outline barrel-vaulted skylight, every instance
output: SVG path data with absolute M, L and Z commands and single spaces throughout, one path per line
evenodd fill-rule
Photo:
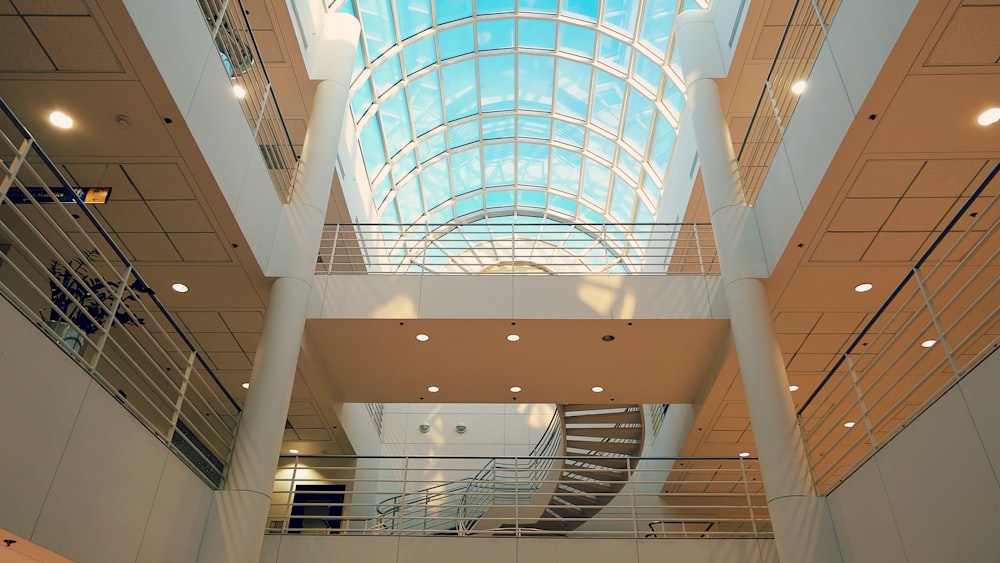
M 353 78 L 350 103 L 377 216 L 383 225 L 441 224 L 531 221 L 535 223 L 649 223 L 656 216 L 684 95 L 672 43 L 672 24 L 680 10 L 703 7 L 707 0 L 340 0 L 331 7 L 356 14 L 363 28 Z

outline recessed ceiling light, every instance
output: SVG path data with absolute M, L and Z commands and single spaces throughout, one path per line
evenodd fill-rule
M 848 421 L 843 424 L 844 427 L 848 428 L 852 428 L 854 427 L 856 423 L 853 421 Z
M 854 288 L 854 291 L 861 293 L 867 292 L 873 289 L 873 284 L 866 282 L 858 285 Z
M 592 392 L 596 393 L 600 393 L 604 391 L 604 388 L 601 386 L 593 386 L 591 389 Z
M 924 348 L 930 348 L 934 346 L 937 342 L 937 341 L 933 339 L 929 339 L 922 342 L 921 342 L 920 346 Z
M 244 99 L 247 93 L 247 91 L 242 86 L 237 84 L 233 86 L 233 90 L 236 97 L 240 99 Z
M 175 283 L 170 286 L 176 292 L 181 293 L 185 293 L 189 291 L 189 287 L 182 283 Z
M 807 84 L 805 80 L 799 80 L 792 85 L 790 89 L 793 94 L 797 95 L 801 95 L 806 89 Z
M 241 384 L 241 387 L 244 389 L 248 389 L 250 388 L 250 384 L 249 382 L 245 382 Z
M 799 386 L 795 385 L 789 385 L 789 391 L 792 392 L 799 390 Z
M 440 388 L 437 386 L 431 386 L 427 387 L 427 390 L 432 393 L 436 393 L 439 392 Z
M 59 110 L 50 112 L 48 117 L 51 124 L 59 128 L 68 129 L 73 127 L 74 121 L 70 116 Z
M 417 340 L 421 342 L 425 342 L 429 340 L 429 336 L 421 333 L 416 335 L 416 340 Z
M 288 452 L 292 454 L 298 454 L 300 453 L 298 449 L 295 449 L 293 448 L 288 450 Z
M 516 342 L 520 339 L 519 335 L 515 334 L 510 334 L 506 336 L 506 339 L 511 342 Z
M 1000 107 L 994 107 L 986 110 L 978 116 L 977 121 L 981 126 L 988 126 L 1000 121 Z
M 739 452 L 738 455 L 740 457 L 748 457 L 751 455 L 750 452 L 742 451 L 744 452 Z
M 511 386 L 509 389 L 510 392 L 517 393 L 522 391 L 522 388 L 519 386 Z

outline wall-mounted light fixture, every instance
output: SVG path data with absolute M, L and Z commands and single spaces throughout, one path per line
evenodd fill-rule
M 421 424 L 418 427 L 421 433 L 428 433 L 431 427 L 429 423 L 425 422 Z
M 464 434 L 468 429 L 467 425 L 463 423 L 460 423 L 456 425 L 455 429 L 458 434 Z

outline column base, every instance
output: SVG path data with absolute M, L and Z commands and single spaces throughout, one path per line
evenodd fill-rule
M 842 556 L 826 498 L 813 496 L 787 496 L 767 501 L 780 560 L 784 563 L 842 563 Z
M 198 563 L 254 563 L 259 561 L 267 515 L 271 501 L 270 497 L 258 492 L 246 490 L 220 490 L 215 492 L 205 527 L 198 559 Z

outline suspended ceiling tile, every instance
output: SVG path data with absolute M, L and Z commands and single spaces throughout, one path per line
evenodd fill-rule
M 303 119 L 285 119 L 285 126 L 293 144 L 294 145 L 301 147 L 304 143 L 307 127 L 307 122 Z M 301 149 L 297 149 L 297 154 L 301 154 Z
M 775 321 L 775 329 L 777 333 L 793 333 L 803 334 L 811 332 L 820 318 L 821 313 L 815 312 L 790 312 L 784 311 L 779 313 Z
M 829 312 L 823 313 L 817 324 L 814 328 L 813 332 L 817 333 L 840 334 L 853 334 L 861 328 L 861 324 L 865 319 L 866 313 L 846 312 Z
M 163 232 L 144 202 L 140 201 L 112 201 L 100 207 L 99 212 L 105 223 L 110 229 L 118 233 L 129 232 Z
M 175 201 L 151 201 L 147 202 L 149 208 L 165 231 L 172 233 L 212 233 L 214 229 L 197 200 L 177 200 Z
M 220 314 L 214 312 L 182 311 L 177 314 L 187 328 L 189 332 L 229 332 Z
M 924 160 L 869 160 L 864 165 L 860 173 L 853 184 L 848 195 L 850 197 L 898 197 L 902 196 L 920 171 L 924 164 Z
M 180 261 L 180 256 L 168 238 L 164 233 L 122 233 L 118 235 L 136 262 L 155 262 Z
M 859 233 L 851 232 L 828 232 L 823 236 L 812 255 L 811 260 L 815 262 L 840 262 L 859 261 L 867 250 L 876 233 L 872 232 L 863 232 Z
M 844 334 L 832 334 L 816 332 L 807 336 L 798 353 L 811 354 L 825 354 L 831 357 L 836 355 L 841 352 L 846 348 L 849 336 Z
M 942 34 L 927 60 L 927 66 L 993 65 L 1000 57 L 1000 36 L 997 32 L 1000 27 L 1000 6 L 963 6 L 956 11 L 948 26 Z
M 123 72 L 122 67 L 113 49 L 94 18 L 77 16 L 30 16 L 25 19 L 33 32 L 59 71 L 106 72 Z
M 728 401 L 724 403 L 719 416 L 723 417 L 748 418 L 749 416 L 748 409 L 745 402 L 738 402 Z
M 294 428 L 298 430 L 303 429 L 309 429 L 324 428 L 325 425 L 320 417 L 315 415 L 291 415 L 287 418 Z
M 90 187 L 101 186 L 101 181 L 105 176 L 110 165 L 103 163 L 98 163 L 94 164 L 69 164 L 63 166 L 63 172 L 71 182 L 78 186 Z
M 330 435 L 325 428 L 310 429 L 298 429 L 297 432 L 301 440 L 322 441 L 331 440 Z
M 251 355 L 255 354 L 259 343 L 260 337 L 259 333 L 255 332 L 249 333 L 243 332 L 233 333 L 241 348 L 241 350 Z
M 23 14 L 68 15 L 86 15 L 90 13 L 83 0 L 47 0 L 43 1 L 33 0 L 12 0 L 17 9 Z
M 288 416 L 307 415 L 317 415 L 314 404 L 310 401 L 290 401 L 288 409 Z
M 826 371 L 835 359 L 829 353 L 819 354 L 813 354 L 797 353 L 787 367 L 788 371 L 792 371 L 796 372 L 801 371 L 811 372 L 820 371 Z
M 737 443 L 743 432 L 741 431 L 735 431 L 715 430 L 710 432 L 706 440 L 707 443 Z
M 0 72 L 52 72 L 55 67 L 39 44 L 22 18 L 15 16 L 0 16 Z
M 777 333 L 776 336 L 782 352 L 787 354 L 796 352 L 802 344 L 808 334 L 784 333 Z
M 903 198 L 884 225 L 883 230 L 890 231 L 931 231 L 940 223 L 945 214 L 952 206 L 955 200 L 954 198 Z
M 987 161 L 980 159 L 962 159 L 958 160 L 932 160 L 928 161 L 906 193 L 906 197 L 956 197 L 964 193 L 985 165 Z
M 261 58 L 265 65 L 276 64 L 282 64 L 286 62 L 286 57 L 279 39 L 276 33 L 272 31 L 260 30 L 254 30 L 254 38 L 260 52 Z M 270 73 L 272 67 L 268 66 L 268 72 Z
M 257 30 L 272 30 L 274 27 L 268 11 L 266 2 L 263 0 L 242 0 L 241 4 L 246 11 L 247 18 L 250 22 L 251 29 L 253 30 L 256 38 Z
M 214 233 L 170 233 L 170 238 L 180 254 L 185 261 L 200 262 L 217 262 L 230 263 L 231 259 L 224 245 Z
M 879 232 L 863 257 L 863 261 L 871 261 L 882 262 L 897 261 L 912 262 L 928 237 L 926 232 L 887 232 Z
M 878 231 L 894 209 L 898 200 L 894 198 L 848 198 L 843 200 L 828 228 L 831 231 Z
M 756 38 L 756 41 L 751 58 L 754 60 L 773 61 L 785 30 L 785 24 L 780 25 L 764 26 Z
M 229 370 L 246 370 L 251 369 L 252 365 L 243 352 L 213 352 L 207 354 L 210 360 L 218 369 Z
M 194 336 L 200 350 L 208 352 L 242 352 L 236 340 L 231 333 L 225 332 L 209 332 L 207 333 L 195 333 Z
M 715 421 L 714 426 L 715 429 L 721 431 L 736 431 L 742 434 L 745 431 L 749 428 L 750 421 L 746 418 L 742 418 L 720 417 Z
M 194 199 L 194 195 L 188 182 L 179 166 L 173 163 L 152 163 L 150 164 L 124 164 L 123 168 L 130 179 L 145 199 L 150 200 Z
M 262 329 L 263 323 L 263 315 L 258 311 L 223 311 L 222 316 L 227 326 L 234 332 L 258 332 Z
M 0 0 L 0 15 L 12 14 L 16 14 L 14 7 L 9 0 Z
M 93 164 L 70 164 L 65 167 L 71 177 L 78 186 L 89 187 L 110 187 L 111 191 L 108 202 L 127 201 L 133 201 L 141 199 L 119 165 Z

